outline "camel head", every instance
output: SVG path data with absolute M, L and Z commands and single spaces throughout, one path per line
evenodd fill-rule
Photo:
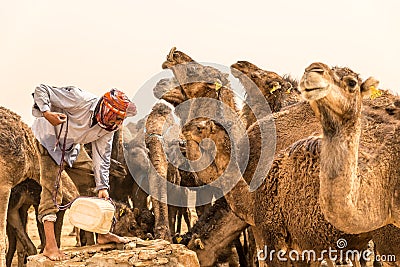
M 236 70 L 246 75 L 251 74 L 252 72 L 260 70 L 260 68 L 253 64 L 247 61 L 238 61 L 230 66 L 233 71 Z
M 116 209 L 115 214 L 116 222 L 114 226 L 113 233 L 123 236 L 134 237 L 145 238 L 145 231 L 141 227 L 140 223 L 138 222 L 139 216 L 139 210 L 134 208 L 134 210 L 130 207 L 121 202 L 116 202 L 115 205 Z
M 196 118 L 187 123 L 182 129 L 182 134 L 186 142 L 186 157 L 193 162 L 199 163 L 200 169 L 197 173 L 198 178 L 204 183 L 209 183 L 217 179 L 222 174 L 229 162 L 230 158 L 231 143 L 223 127 L 223 126 L 212 120 L 205 118 Z M 204 164 L 206 161 L 207 165 Z
M 153 89 L 153 93 L 155 97 L 159 99 L 163 99 L 168 102 L 175 106 L 176 106 L 187 100 L 185 95 L 183 92 L 181 87 L 175 78 L 164 78 L 159 81 Z
M 194 61 L 191 57 L 180 51 L 176 50 L 176 47 L 173 47 L 167 56 L 166 61 L 162 64 L 162 68 L 165 69 L 170 69 L 175 66 L 181 64 L 189 63 L 190 62 L 194 62 Z
M 185 97 L 185 100 L 201 97 L 208 97 L 215 98 L 221 88 L 229 85 L 228 77 L 229 75 L 224 73 L 213 67 L 203 65 L 193 60 L 191 57 L 180 51 L 177 51 L 175 47 L 173 47 L 167 57 L 167 60 L 162 65 L 163 69 L 171 69 L 176 79 L 174 82 L 169 81 L 170 89 L 181 90 L 179 98 Z M 168 86 L 168 81 L 164 80 L 162 83 L 160 80 L 160 88 Z M 178 95 L 177 91 L 173 93 Z M 176 86 L 180 86 L 180 88 L 176 88 Z
M 256 91 L 260 90 L 270 106 L 272 112 L 278 112 L 282 107 L 299 101 L 299 93 L 297 90 L 297 82 L 289 76 L 282 77 L 274 72 L 263 70 L 251 63 L 246 61 L 239 61 L 231 66 L 231 72 L 241 83 L 245 88 L 247 92 L 246 101 L 254 98 L 255 101 L 260 98 Z
M 378 81 L 370 77 L 363 84 L 358 74 L 347 68 L 343 68 L 335 67 L 331 69 L 326 65 L 322 63 L 313 63 L 306 68 L 300 82 L 300 91 L 303 97 L 309 101 L 315 112 L 323 117 L 329 117 L 331 126 L 334 121 L 338 122 L 348 120 L 361 112 L 362 97 L 367 94 L 370 94 L 371 90 L 377 87 Z
M 199 98 L 205 98 L 220 99 L 221 95 L 227 95 L 228 93 L 230 85 L 228 78 L 229 75 L 222 72 L 215 68 L 210 66 L 206 66 L 196 63 L 186 64 L 185 77 L 182 76 L 179 83 L 176 78 L 165 78 L 160 80 L 156 85 L 153 90 L 155 97 L 165 100 L 175 106 L 177 106 L 187 100 Z
M 295 81 L 288 77 L 282 77 L 275 73 L 275 72 L 263 70 L 259 68 L 255 65 L 247 61 L 239 61 L 231 65 L 232 74 L 242 82 L 243 80 L 243 74 L 252 80 L 262 92 L 264 96 L 272 95 L 276 91 L 278 90 L 289 93 L 292 88 L 296 86 Z

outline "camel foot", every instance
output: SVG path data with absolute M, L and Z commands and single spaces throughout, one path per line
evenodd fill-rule
M 129 239 L 125 237 L 121 237 L 112 233 L 108 233 L 106 234 L 98 234 L 97 243 L 99 244 L 116 243 L 128 243 L 129 241 Z
M 58 248 L 54 250 L 47 249 L 45 248 L 43 252 L 43 255 L 47 257 L 49 259 L 53 261 L 60 261 L 67 260 L 68 258 L 66 254 L 65 254 L 60 250 Z

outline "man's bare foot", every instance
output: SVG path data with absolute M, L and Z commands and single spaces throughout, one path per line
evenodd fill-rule
M 106 234 L 98 234 L 97 241 L 98 244 L 116 243 L 128 243 L 129 241 L 129 239 L 125 237 L 121 237 L 112 233 L 108 233 Z
M 43 252 L 43 255 L 50 259 L 50 260 L 55 261 L 62 261 L 68 259 L 67 255 L 65 254 L 60 250 L 58 248 L 53 250 L 46 248 L 45 248 Z

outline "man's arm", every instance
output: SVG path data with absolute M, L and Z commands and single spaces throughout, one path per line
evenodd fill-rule
M 75 107 L 80 105 L 83 100 L 82 94 L 82 90 L 78 88 L 72 87 L 63 87 L 59 88 L 42 84 L 36 87 L 33 95 L 35 103 L 46 119 L 54 126 L 62 123 L 66 121 L 66 115 L 62 113 L 56 112 L 52 112 L 51 109 L 57 108 L 61 110 L 67 110 Z
M 96 186 L 96 191 L 99 191 L 99 197 L 108 198 L 108 194 L 107 190 L 109 189 L 109 172 L 111 157 L 112 144 L 114 132 L 110 132 L 103 136 L 99 139 L 93 142 L 92 143 L 92 157 L 94 169 L 94 173 Z
M 34 100 L 40 111 L 43 112 L 50 111 L 54 107 L 61 109 L 66 110 L 79 106 L 84 100 L 83 96 L 83 92 L 81 89 L 74 87 L 55 87 L 42 84 L 35 88 L 34 95 Z

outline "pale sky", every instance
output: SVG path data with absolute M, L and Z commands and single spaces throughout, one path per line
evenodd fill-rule
M 53 0 L 1 0 L 0 19 L 0 55 L 1 91 L 0 104 L 21 115 L 24 121 L 30 124 L 33 120 L 31 113 L 32 99 L 31 95 L 35 86 L 41 83 L 58 86 L 73 85 L 99 95 L 113 87 L 120 88 L 132 98 L 138 89 L 161 70 L 161 65 L 171 47 L 175 46 L 198 61 L 216 63 L 229 66 L 238 60 L 247 60 L 262 68 L 282 74 L 289 73 L 300 79 L 305 67 L 317 60 L 332 66 L 348 66 L 365 78 L 372 75 L 381 80 L 381 88 L 400 92 L 399 68 L 400 58 L 400 0 L 345 0 L 325 1 L 321 0 L 231 1 L 206 0 L 202 1 L 146 1 L 124 0 L 111 1 L 99 0 L 71 0 L 67 1 Z

